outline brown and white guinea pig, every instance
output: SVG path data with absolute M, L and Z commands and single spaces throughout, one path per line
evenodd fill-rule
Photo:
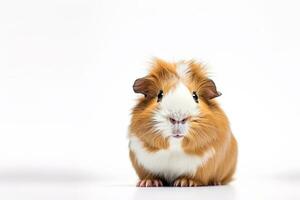
M 208 78 L 204 66 L 194 61 L 190 61 L 177 63 L 169 63 L 159 59 L 155 59 L 152 67 L 148 75 L 135 81 L 133 87 L 134 92 L 144 94 L 138 101 L 132 112 L 132 117 L 129 129 L 129 142 L 130 158 L 133 166 L 140 180 L 136 185 L 141 187 L 168 186 L 195 186 L 218 185 L 226 184 L 231 180 L 236 168 L 237 156 L 237 143 L 230 129 L 229 122 L 226 116 L 214 98 L 222 95 L 217 90 L 214 82 Z

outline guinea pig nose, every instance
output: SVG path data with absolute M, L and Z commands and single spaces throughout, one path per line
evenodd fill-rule
M 179 122 L 173 118 L 170 117 L 169 119 L 172 124 L 175 124 Z
M 173 125 L 178 124 L 185 124 L 189 118 L 190 117 L 187 117 L 181 120 L 177 120 L 173 118 L 170 117 L 169 119 L 170 121 Z
M 180 121 L 180 123 L 185 124 L 189 118 L 190 117 L 187 117 L 183 119 Z

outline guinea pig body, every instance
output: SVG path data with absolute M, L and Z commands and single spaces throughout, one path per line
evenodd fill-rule
M 170 63 L 157 59 L 154 63 L 148 75 L 135 81 L 133 88 L 136 93 L 140 93 L 144 95 L 133 109 L 131 122 L 129 128 L 129 142 L 130 158 L 133 166 L 140 180 L 137 185 L 142 187 L 170 185 L 177 186 L 191 186 L 214 185 L 226 184 L 231 180 L 235 170 L 237 158 L 237 143 L 231 132 L 228 119 L 214 98 L 221 95 L 217 90 L 213 81 L 207 77 L 206 72 L 201 64 L 192 61 L 177 63 Z

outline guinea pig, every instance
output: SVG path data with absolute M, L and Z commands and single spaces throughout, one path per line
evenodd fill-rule
M 137 185 L 139 187 L 152 187 L 167 186 L 188 187 L 226 184 L 231 181 L 236 168 L 237 158 L 237 143 L 231 131 L 228 119 L 223 111 L 220 107 L 215 98 L 222 94 L 218 91 L 214 82 L 209 78 L 203 65 L 194 61 L 186 61 L 175 63 L 170 63 L 159 59 L 155 59 L 149 72 L 145 77 L 135 80 L 133 87 L 134 92 L 142 95 L 132 110 L 128 136 L 129 140 L 129 154 L 131 162 L 139 178 Z

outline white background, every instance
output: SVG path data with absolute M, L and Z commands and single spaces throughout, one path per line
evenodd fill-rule
M 81 199 L 128 197 L 137 199 L 154 197 L 183 196 L 212 198 L 219 195 L 226 199 L 252 198 L 263 199 L 276 197 L 293 199 L 300 198 L 299 188 L 300 184 L 300 126 L 299 55 L 300 49 L 299 2 L 295 0 L 269 1 L 253 0 L 205 1 L 187 0 L 183 1 L 163 0 L 140 1 L 136 0 L 125 1 L 119 0 L 93 1 L 81 0 L 28 1 L 2 0 L 0 4 L 0 183 L 2 191 L 1 195 L 7 199 L 47 197 Z M 130 110 L 138 96 L 132 92 L 133 81 L 137 78 L 145 75 L 149 66 L 149 62 L 154 55 L 172 62 L 187 59 L 196 59 L 206 64 L 219 89 L 223 94 L 219 101 L 231 121 L 232 129 L 239 142 L 239 160 L 236 180 L 230 186 L 178 191 L 170 189 L 153 192 L 136 189 L 134 185 L 137 178 L 129 162 L 126 137 Z

